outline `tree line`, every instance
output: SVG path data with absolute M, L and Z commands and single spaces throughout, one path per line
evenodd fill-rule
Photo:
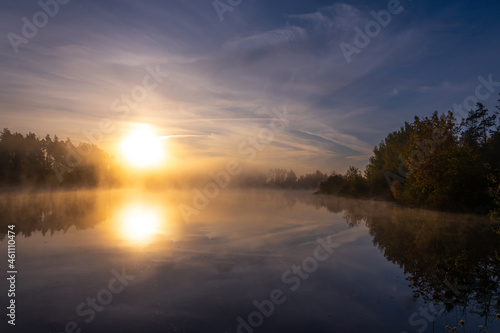
M 328 178 L 328 175 L 321 172 L 322 171 L 317 170 L 313 173 L 308 173 L 299 177 L 296 174 L 292 169 L 290 170 L 277 168 L 275 169 L 270 169 L 266 181 L 266 186 L 270 187 L 288 189 L 316 189 L 324 181 Z
M 390 133 L 374 149 L 364 173 L 351 165 L 344 175 L 334 172 L 328 175 L 318 171 L 299 176 L 292 170 L 282 169 L 270 169 L 268 173 L 256 172 L 234 179 L 233 185 L 245 187 L 251 186 L 286 189 L 318 189 L 318 193 L 358 198 L 373 197 L 396 201 L 407 205 L 449 210 L 489 212 L 494 216 L 500 216 L 500 127 L 497 121 L 500 108 L 491 114 L 481 103 L 477 103 L 475 110 L 470 110 L 466 118 L 459 123 L 451 111 L 441 114 L 436 111 L 430 116 L 422 118 L 415 117 L 413 122 L 407 122 L 398 130 Z M 63 141 L 56 136 L 47 135 L 42 140 L 31 132 L 25 135 L 4 129 L 0 136 L 0 186 L 96 187 L 102 185 L 112 186 L 119 185 L 119 168 L 113 157 L 97 146 L 87 143 L 73 144 L 69 138 Z
M 415 117 L 413 122 L 405 122 L 400 129 L 389 134 L 375 147 L 363 174 L 356 167 L 350 167 L 345 175 L 333 173 L 319 187 L 319 193 L 332 194 L 354 197 L 377 197 L 394 200 L 407 205 L 447 210 L 470 211 L 481 213 L 489 212 L 496 217 L 500 215 L 500 126 L 497 122 L 500 108 L 491 114 L 481 103 L 477 103 L 475 110 L 470 110 L 466 118 L 458 123 L 451 110 L 441 115 L 436 111 L 430 116 L 422 118 Z
M 32 187 L 82 187 L 91 188 L 104 185 L 109 186 L 116 186 L 123 185 L 123 180 L 118 176 L 122 170 L 116 163 L 113 157 L 97 146 L 92 144 L 86 143 L 73 144 L 70 139 L 60 140 L 56 134 L 53 138 L 48 134 L 42 139 L 32 132 L 25 135 L 5 128 L 0 135 L 0 186 L 7 187 L 27 186 Z M 262 187 L 288 189 L 316 189 L 322 181 L 326 180 L 328 175 L 318 171 L 299 176 L 292 170 L 276 168 L 270 170 L 266 173 L 257 171 L 242 175 L 233 181 L 236 186 L 245 187 Z
M 4 186 L 69 187 L 75 186 L 94 187 L 110 180 L 109 169 L 111 158 L 106 152 L 94 145 L 86 143 L 81 143 L 76 147 L 69 138 L 63 142 L 55 134 L 54 138 L 47 134 L 42 140 L 33 133 L 23 135 L 17 132 L 13 133 L 6 127 L 0 135 L 0 186 Z
M 318 170 L 312 173 L 308 173 L 298 176 L 293 169 L 277 168 L 271 168 L 266 172 L 255 170 L 247 170 L 233 179 L 231 181 L 232 186 L 246 188 L 251 187 L 281 189 L 288 189 L 292 190 L 305 189 L 313 190 L 317 189 L 321 182 L 325 181 L 328 177 L 328 175 Z

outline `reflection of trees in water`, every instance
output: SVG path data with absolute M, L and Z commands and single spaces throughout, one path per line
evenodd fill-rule
M 86 229 L 94 226 L 105 219 L 104 210 L 97 209 L 96 204 L 97 201 L 96 192 L 80 191 L 82 192 L 66 192 L 19 194 L 0 195 L 0 225 L 1 229 L 0 236 L 0 240 L 4 239 L 7 225 L 14 224 L 16 234 L 30 237 L 34 232 L 39 231 L 44 235 L 48 232 L 52 234 L 57 231 L 67 231 L 72 225 L 79 229 Z
M 351 228 L 365 222 L 374 243 L 388 260 L 398 265 L 403 269 L 414 292 L 414 297 L 441 304 L 447 311 L 456 310 L 473 313 L 486 318 L 500 311 L 499 297 L 500 293 L 500 261 L 498 257 L 500 250 L 500 235 L 495 232 L 487 219 L 480 216 L 456 214 L 401 208 L 391 203 L 322 196 L 311 196 L 303 201 L 318 208 L 325 207 L 331 212 L 344 214 L 344 218 Z
M 497 255 L 500 251 L 500 235 L 494 232 L 485 218 L 471 215 L 454 214 L 402 208 L 391 203 L 316 195 L 304 192 L 266 191 L 245 192 L 245 200 L 264 200 L 276 208 L 291 208 L 299 203 L 304 203 L 319 209 L 324 207 L 333 213 L 342 214 L 348 225 L 353 228 L 365 222 L 374 243 L 388 260 L 400 266 L 404 271 L 416 297 L 422 297 L 424 300 L 442 304 L 449 311 L 456 309 L 475 313 L 484 317 L 500 311 L 499 296 L 500 260 Z M 102 198 L 103 193 L 82 191 L 80 192 L 65 192 L 0 195 L 0 240 L 4 238 L 7 225 L 16 224 L 16 234 L 29 236 L 38 231 L 45 235 L 48 232 L 65 231 L 74 225 L 78 230 L 90 228 L 105 220 L 109 210 L 99 205 L 109 205 L 109 200 Z
M 304 202 L 315 207 L 317 209 L 322 207 L 326 207 L 328 211 L 335 213 L 343 213 L 343 217 L 351 228 L 359 225 L 363 222 L 366 222 L 366 219 L 370 211 L 377 209 L 378 202 L 353 199 L 334 196 L 322 195 L 309 195 L 304 198 Z
M 449 312 L 457 307 L 463 311 L 467 305 L 481 316 L 486 316 L 500 310 L 498 301 L 500 293 L 499 279 L 500 275 L 500 263 L 494 253 L 500 248 L 499 239 L 484 219 L 471 216 L 465 216 L 432 212 L 415 212 L 404 210 L 387 218 L 377 216 L 369 217 L 367 223 L 375 245 L 383 252 L 387 259 L 399 265 L 404 271 L 416 297 L 421 297 L 427 301 L 440 302 Z

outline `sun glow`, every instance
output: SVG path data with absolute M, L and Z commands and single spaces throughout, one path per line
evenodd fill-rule
M 149 127 L 144 125 L 130 133 L 122 142 L 120 147 L 123 155 L 129 164 L 136 167 L 151 167 L 159 164 L 165 159 L 165 153 L 163 143 L 161 139 L 155 135 L 154 131 Z
M 129 206 L 126 206 L 122 211 L 119 218 L 117 228 L 122 239 L 129 241 L 137 245 L 148 243 L 154 239 L 156 235 L 161 234 L 164 232 L 163 214 L 153 207 L 146 206 L 141 204 L 133 204 Z

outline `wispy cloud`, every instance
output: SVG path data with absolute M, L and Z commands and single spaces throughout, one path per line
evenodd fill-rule
M 475 32 L 469 32 L 474 19 L 466 15 L 462 5 L 434 4 L 431 12 L 421 3 L 404 3 L 405 9 L 348 66 L 339 47 L 340 42 L 353 42 L 355 26 L 363 27 L 372 18 L 369 11 L 383 9 L 380 5 L 365 1 L 357 4 L 329 3 L 318 7 L 308 3 L 289 2 L 281 8 L 269 3 L 250 2 L 235 9 L 230 18 L 221 23 L 209 1 L 123 1 L 119 4 L 89 0 L 84 3 L 70 1 L 16 56 L 7 38 L 0 39 L 0 123 L 14 130 L 55 133 L 78 140 L 86 140 L 81 131 L 96 128 L 101 118 L 112 117 L 118 129 L 104 139 L 113 142 L 118 140 L 122 131 L 135 122 L 149 122 L 160 128 L 163 135 L 191 135 L 177 139 L 184 149 L 193 153 L 229 158 L 235 155 L 235 144 L 265 127 L 271 108 L 287 105 L 293 118 L 288 129 L 279 135 L 259 157 L 259 163 L 285 167 L 297 165 L 305 171 L 311 168 L 328 170 L 334 167 L 341 171 L 352 163 L 362 167 L 376 144 L 388 133 L 416 114 L 427 114 L 438 108 L 445 108 L 471 94 L 477 76 L 495 72 L 499 69 L 491 55 L 498 47 L 491 44 L 479 48 L 477 40 L 493 39 L 494 26 L 498 26 L 488 8 L 482 11 L 484 22 L 490 22 L 489 28 L 477 26 Z M 112 102 L 142 82 L 147 67 L 159 64 L 170 76 L 123 119 L 117 118 L 110 108 Z M 21 30 L 21 16 L 32 16 L 38 5 L 0 4 L 0 30 L 4 33 Z M 461 21 L 447 19 L 446 8 Z M 463 33 L 470 33 L 468 41 L 457 38 Z

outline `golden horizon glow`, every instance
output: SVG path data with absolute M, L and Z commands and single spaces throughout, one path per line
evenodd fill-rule
M 156 136 L 153 129 L 147 125 L 143 125 L 130 133 L 121 143 L 120 148 L 122 154 L 128 163 L 132 166 L 141 168 L 157 166 L 165 159 L 165 152 L 162 140 Z

